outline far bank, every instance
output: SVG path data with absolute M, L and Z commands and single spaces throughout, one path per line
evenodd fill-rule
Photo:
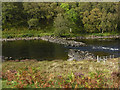
M 73 40 L 78 39 L 104 39 L 102 40 L 107 39 L 113 39 L 111 38 L 115 39 L 119 39 L 120 38 L 120 34 L 118 33 L 88 33 L 74 34 L 75 33 L 65 34 L 60 36 L 56 36 L 53 32 L 46 32 L 34 30 L 4 30 L 6 31 L 2 31 L 1 35 L 2 33 L 2 41 L 6 41 L 21 40 L 30 40 L 39 39 L 40 37 L 47 36 L 58 38 L 69 39 Z

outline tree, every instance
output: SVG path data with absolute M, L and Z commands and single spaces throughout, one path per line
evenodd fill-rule
M 56 18 L 55 17 L 54 22 L 55 32 L 54 32 L 56 36 L 59 36 L 69 33 L 69 28 L 70 30 L 69 26 L 69 22 L 68 19 L 63 16 L 62 14 L 58 14 Z
M 2 3 L 2 16 L 3 30 L 5 28 L 9 28 L 16 27 L 24 25 L 23 23 L 26 22 L 26 18 L 25 20 L 26 15 L 25 15 L 22 3 L 18 2 L 20 3 L 15 2 L 13 3 L 9 2 L 6 2 Z
M 68 20 L 70 26 L 69 26 L 72 30 L 74 32 L 78 31 L 77 30 L 77 25 L 79 24 L 75 24 L 78 22 L 78 16 L 79 18 L 77 11 L 75 11 L 75 6 L 76 4 L 75 3 L 71 4 L 65 3 L 63 3 L 59 6 L 65 10 L 64 15 Z
M 49 26 L 50 23 L 50 26 L 52 21 L 53 23 L 53 19 L 55 15 L 56 17 L 56 9 L 55 8 L 57 7 L 57 3 L 47 3 L 41 2 L 43 3 L 39 2 L 41 3 L 35 3 L 37 2 L 33 3 L 29 2 L 30 3 L 26 2 L 28 3 L 25 2 L 23 3 L 24 9 L 27 13 L 27 20 L 29 20 L 33 18 L 37 18 L 40 22 L 39 21 L 40 25 L 39 26 L 43 29 Z
M 87 11 L 85 11 L 83 15 L 84 15 L 83 18 L 83 22 L 85 29 L 86 27 L 87 32 L 99 32 L 99 27 L 100 29 L 99 25 L 101 21 L 100 20 L 102 14 L 98 8 L 94 8 L 94 9 L 90 11 L 90 13 Z
M 117 18 L 118 14 L 113 14 L 109 12 L 107 15 L 108 20 L 107 18 L 108 21 L 107 26 L 108 26 L 108 30 L 109 32 L 116 31 L 118 22 Z
M 118 8 L 119 8 L 118 2 L 102 3 L 96 2 L 71 2 L 63 2 L 65 3 L 57 2 L 52 3 L 50 2 L 46 3 L 42 2 L 38 3 L 34 2 L 3 2 L 2 5 L 2 25 L 3 29 L 19 28 L 23 27 L 27 28 L 34 27 L 37 29 L 42 28 L 39 30 L 46 30 L 44 31 L 50 30 L 52 31 L 55 25 L 56 27 L 57 23 L 56 17 L 59 21 L 58 25 L 60 25 L 60 22 L 63 22 L 63 25 L 66 29 L 66 27 L 70 29 L 70 28 L 72 29 L 72 33 L 74 33 L 74 34 L 83 32 L 94 33 L 114 32 L 119 31 L 119 28 L 120 26 L 118 22 L 120 22 L 118 15 L 119 12 Z M 64 24 L 64 20 L 65 21 L 67 25 Z M 58 17 L 62 18 L 61 20 L 59 19 L 58 18 Z M 60 32 L 62 32 L 61 29 Z M 61 13 L 61 17 L 60 15 Z M 55 24 L 56 22 L 56 26 Z

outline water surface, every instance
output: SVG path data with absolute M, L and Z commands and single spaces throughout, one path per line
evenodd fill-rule
M 3 48 L 2 46 L 3 50 L 2 49 L 3 53 L 3 56 L 8 57 L 13 57 L 14 59 L 25 58 L 31 58 L 41 60 L 46 60 L 61 59 L 65 59 L 63 60 L 67 59 L 67 50 L 69 50 L 62 45 L 52 43 L 41 40 L 32 40 L 24 41 L 26 40 L 22 40 L 20 41 L 15 41 L 3 42 Z
M 81 50 L 86 51 L 88 51 L 92 53 L 96 56 L 98 55 L 101 56 L 106 56 L 113 55 L 113 53 L 116 57 L 120 57 L 120 41 L 119 39 L 115 40 L 116 39 L 108 40 L 110 39 L 106 40 L 101 40 L 103 41 L 97 40 L 87 40 L 83 39 L 85 40 L 80 39 L 82 40 L 78 40 L 76 41 L 81 41 L 87 44 L 87 46 L 75 47 L 66 47 L 66 46 L 53 43 L 47 42 L 48 41 L 38 40 L 32 40 L 24 41 L 26 40 L 15 41 L 3 42 L 2 47 L 2 52 L 3 56 L 8 57 L 12 57 L 14 59 L 27 58 L 31 58 L 39 60 L 50 60 L 61 59 L 66 60 L 68 57 L 68 50 L 72 48 Z
M 101 56 L 114 55 L 117 57 L 120 57 L 120 39 L 108 39 L 104 40 L 90 39 L 80 39 L 82 40 L 78 40 L 76 41 L 81 41 L 87 44 L 89 46 L 85 47 L 85 49 L 86 51 L 86 49 L 92 53 L 94 53 L 94 55 L 96 55 L 97 57 L 97 55 Z M 84 48 L 82 48 L 83 49 L 84 51 Z

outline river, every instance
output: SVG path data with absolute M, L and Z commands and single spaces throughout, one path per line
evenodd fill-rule
M 28 58 L 29 59 L 46 60 L 52 60 L 59 59 L 66 60 L 68 57 L 68 50 L 72 48 L 77 49 L 84 51 L 88 51 L 92 53 L 96 56 L 98 55 L 101 56 L 115 55 L 115 57 L 120 57 L 120 39 L 112 39 L 104 40 L 100 40 L 88 39 L 90 40 L 84 39 L 85 40 L 80 39 L 82 40 L 75 40 L 77 41 L 81 41 L 87 44 L 87 46 L 75 47 L 70 47 L 58 44 L 52 43 L 46 41 L 40 40 L 24 40 L 14 41 L 2 42 L 2 56 L 8 57 L 12 57 L 14 59 L 24 59 Z

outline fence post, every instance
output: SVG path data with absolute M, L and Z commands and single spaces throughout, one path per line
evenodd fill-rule
M 106 60 L 104 55 L 103 58 L 104 63 Z
M 107 55 L 106 57 L 106 62 L 107 60 Z
M 113 57 L 114 59 L 114 54 Z
M 101 62 L 99 60 L 99 56 L 97 54 L 97 62 Z
M 110 54 L 110 58 L 111 60 L 111 56 Z
M 99 61 L 103 60 L 101 59 L 103 58 L 99 57 Z
M 105 55 L 104 57 L 103 55 L 103 61 L 105 64 L 106 59 Z

